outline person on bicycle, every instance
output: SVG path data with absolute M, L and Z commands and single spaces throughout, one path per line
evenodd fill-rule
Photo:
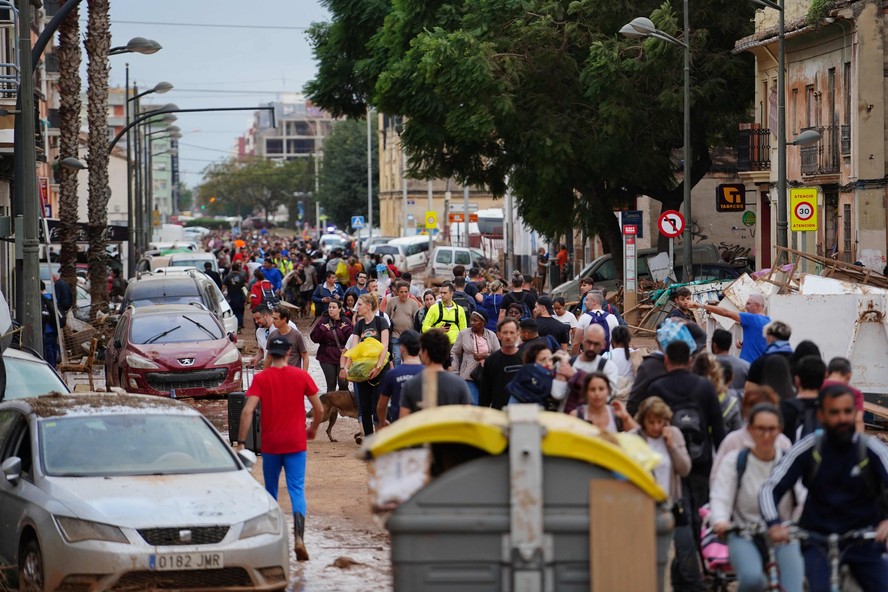
M 776 442 L 782 431 L 782 419 L 779 409 L 771 404 L 763 403 L 756 406 L 750 411 L 745 428 L 751 437 L 753 444 L 730 453 L 724 458 L 713 481 L 710 496 L 712 529 L 721 538 L 727 538 L 731 564 L 737 577 L 739 592 L 765 590 L 766 580 L 762 567 L 768 556 L 763 557 L 764 541 L 764 522 L 759 508 L 758 497 L 759 490 L 783 454 Z M 804 570 L 802 558 L 797 542 L 775 548 L 781 588 L 787 592 L 802 592 Z M 783 519 L 789 519 L 792 513 L 794 496 L 787 494 L 779 501 L 778 512 Z M 733 531 L 732 526 L 739 530 Z
M 798 523 L 801 528 L 816 535 L 842 534 L 859 529 L 875 529 L 875 541 L 855 541 L 842 544 L 842 563 L 848 565 L 861 588 L 866 591 L 888 591 L 888 562 L 885 557 L 888 522 L 884 504 L 886 486 L 888 482 L 888 448 L 878 440 L 855 432 L 855 404 L 853 391 L 846 385 L 834 384 L 822 388 L 818 395 L 818 419 L 823 429 L 803 438 L 792 447 L 777 465 L 760 491 L 759 502 L 762 515 L 769 528 L 768 534 L 773 544 L 784 544 L 790 541 L 790 530 L 782 524 L 777 504 L 800 478 L 809 491 Z M 829 591 L 831 570 L 823 545 L 813 542 L 803 544 L 806 575 L 811 592 Z

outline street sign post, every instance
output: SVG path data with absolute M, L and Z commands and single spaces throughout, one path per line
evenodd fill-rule
M 623 295 L 624 301 L 624 311 L 631 311 L 636 308 L 637 296 L 637 272 L 636 249 L 636 240 L 639 227 L 634 224 L 623 224 L 624 252 L 624 278 L 625 278 Z M 634 320 L 635 316 L 634 313 L 629 318 Z
M 671 268 L 674 268 L 675 263 L 674 258 L 674 238 L 680 236 L 684 230 L 685 226 L 685 221 L 684 217 L 680 212 L 673 210 L 667 210 L 662 212 L 658 219 L 658 227 L 661 234 L 669 239 L 669 255 Z
M 791 188 L 790 193 L 790 228 L 792 232 L 801 232 L 802 250 L 807 252 L 807 238 L 809 232 L 816 232 L 818 228 L 817 201 L 817 188 Z M 802 258 L 802 271 L 806 273 L 806 260 Z
M 425 216 L 425 225 L 428 230 L 437 229 L 437 213 L 434 211 L 426 211 Z
M 351 216 L 351 226 L 353 230 L 357 230 L 365 228 L 364 216 Z

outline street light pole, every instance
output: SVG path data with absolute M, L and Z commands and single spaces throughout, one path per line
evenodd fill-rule
M 372 126 L 371 117 L 372 111 L 369 105 L 367 107 L 367 188 L 368 210 L 368 219 L 369 237 L 373 237 L 373 191 L 372 168 Z
M 787 152 L 785 110 L 785 25 L 783 5 L 781 1 L 780 5 L 776 3 L 778 12 L 778 42 L 777 103 L 778 119 L 777 125 L 778 147 L 778 172 L 777 187 L 778 209 L 777 232 L 777 246 L 786 248 L 788 244 L 788 217 L 787 194 L 786 153 Z
M 24 328 L 22 341 L 41 354 L 43 353 L 43 335 L 39 281 L 38 204 L 37 200 L 34 90 L 33 83 L 34 78 L 31 49 L 31 0 L 18 0 L 19 19 L 18 42 L 20 58 L 19 113 L 16 119 L 17 130 L 15 142 L 22 147 L 15 159 L 15 174 L 16 196 L 22 198 L 20 220 L 16 220 L 16 235 L 21 236 L 22 252 L 22 267 L 16 287 L 17 303 L 17 313 Z
M 693 225 L 691 195 L 691 158 L 690 93 L 690 33 L 688 0 L 684 0 L 683 4 L 684 14 L 684 42 L 655 27 L 652 21 L 645 17 L 637 17 L 621 28 L 620 33 L 625 36 L 633 39 L 652 37 L 682 47 L 684 51 L 684 86 L 683 90 L 684 112 L 683 130 L 684 138 L 683 157 L 684 161 L 683 200 L 685 223 L 683 242 L 683 253 L 684 281 L 691 281 L 693 277 L 693 258 L 692 229 Z

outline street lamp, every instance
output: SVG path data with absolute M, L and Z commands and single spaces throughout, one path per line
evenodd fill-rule
M 788 247 L 788 226 L 786 156 L 787 148 L 785 110 L 785 19 L 784 6 L 785 0 L 751 0 L 754 4 L 762 7 L 771 8 L 778 11 L 778 53 L 777 76 L 777 129 L 776 133 L 778 142 L 777 169 L 777 234 L 776 238 L 777 246 L 784 248 Z M 801 146 L 815 143 L 820 140 L 820 134 L 813 130 L 807 130 L 799 135 L 788 144 Z
M 67 157 L 60 160 L 59 163 L 62 167 L 73 170 L 84 170 L 88 169 L 88 166 L 78 159 L 74 157 Z
M 140 37 L 134 37 L 124 46 L 113 47 L 109 51 L 109 56 L 118 55 L 126 53 L 139 53 L 145 55 L 153 54 L 159 51 L 163 47 L 156 41 Z
M 684 265 L 684 281 L 688 282 L 693 279 L 693 254 L 691 229 L 692 225 L 691 184 L 691 148 L 690 125 L 690 58 L 689 15 L 688 0 L 684 0 L 683 4 L 684 16 L 684 42 L 656 28 L 653 22 L 645 17 L 637 17 L 621 28 L 620 33 L 629 38 L 641 38 L 652 37 L 682 47 L 684 51 L 684 138 L 683 154 L 684 166 L 683 193 L 685 224 L 683 243 Z

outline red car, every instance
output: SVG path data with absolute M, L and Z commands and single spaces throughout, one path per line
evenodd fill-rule
M 201 397 L 211 395 L 224 395 L 241 389 L 242 357 L 234 342 L 233 336 L 227 335 L 217 317 L 199 303 L 151 306 L 128 307 L 121 316 L 105 355 L 106 380 L 109 386 L 119 386 L 132 393 L 179 397 Z

